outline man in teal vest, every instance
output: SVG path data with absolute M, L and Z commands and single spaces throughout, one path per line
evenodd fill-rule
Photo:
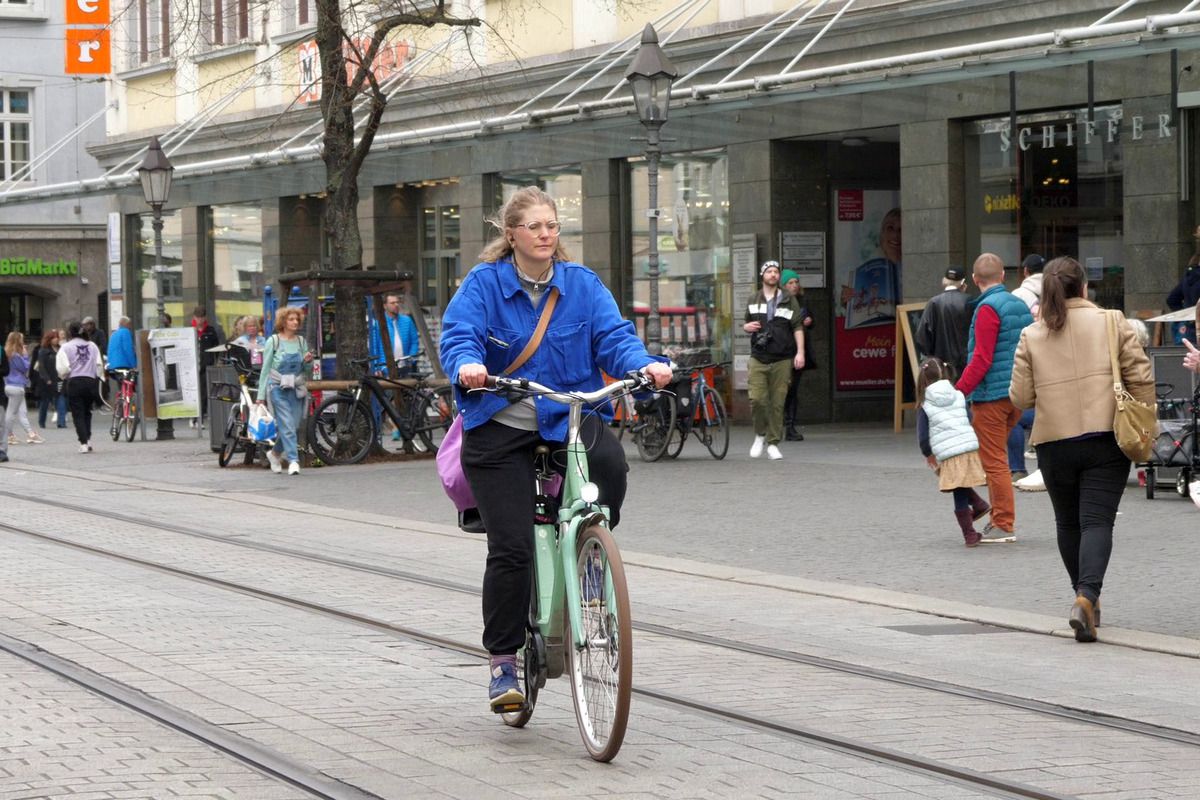
M 1028 306 L 1004 288 L 1004 264 L 998 256 L 985 252 L 973 264 L 973 281 L 982 293 L 975 303 L 968 339 L 968 363 L 956 386 L 972 403 L 973 425 L 979 441 L 979 454 L 987 479 L 992 517 L 984 529 L 982 542 L 1015 542 L 1015 501 L 1007 454 L 1007 437 L 1020 418 L 1020 411 L 1009 401 L 1008 394 L 1015 353 L 1023 329 L 1033 321 Z

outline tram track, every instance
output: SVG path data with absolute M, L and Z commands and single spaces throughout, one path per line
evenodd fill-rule
M 673 693 L 635 686 L 632 693 L 648 701 L 783 738 L 929 777 L 944 783 L 980 791 L 996 797 L 1029 800 L 1073 800 L 1069 796 L 860 740 L 759 716 Z M 316 797 L 354 800 L 378 797 L 317 774 L 309 768 L 268 751 L 231 734 L 218 735 L 219 727 L 199 720 L 199 725 L 179 726 L 176 718 L 191 716 L 180 709 L 152 699 L 145 703 L 128 702 L 128 696 L 140 694 L 137 690 L 50 654 L 33 644 L 0 634 L 0 648 L 177 730 Z M 6 522 L 0 522 L 0 530 L 92 555 L 99 556 L 220 589 L 312 613 L 417 643 L 483 659 L 488 655 L 478 646 L 304 599 L 36 531 Z M 34 650 L 43 656 L 37 659 L 29 657 Z M 61 674 L 56 661 L 67 666 Z
M 823 670 L 1015 709 L 1200 749 L 1200 733 L 1158 725 L 1140 720 L 1059 704 L 877 668 L 786 649 L 772 647 L 635 620 L 633 630 L 676 640 L 769 659 L 805 665 Z M 275 544 L 233 538 L 171 523 L 156 522 L 112 511 L 99 511 L 85 506 L 58 501 L 43 501 L 0 490 L 0 495 L 57 508 L 243 548 L 478 597 L 482 593 L 478 586 Z M 476 648 L 469 653 L 479 656 L 483 651 Z M 429 641 L 440 646 L 444 643 Z

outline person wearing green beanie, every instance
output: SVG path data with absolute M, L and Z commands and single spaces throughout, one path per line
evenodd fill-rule
M 804 339 L 805 343 L 805 368 L 793 369 L 789 383 L 784 406 L 785 437 L 787 441 L 803 441 L 804 437 L 798 426 L 797 392 L 799 380 L 804 370 L 812 367 L 813 362 L 810 338 L 807 334 Z M 780 286 L 789 294 L 795 298 L 801 310 L 801 321 L 804 329 L 812 328 L 813 320 L 810 311 L 803 301 L 798 273 L 790 269 L 786 269 L 781 272 Z

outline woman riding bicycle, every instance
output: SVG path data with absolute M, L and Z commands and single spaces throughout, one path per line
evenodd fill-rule
M 593 271 L 570 260 L 558 237 L 560 226 L 553 198 L 534 186 L 517 191 L 492 221 L 501 232 L 480 254 L 481 261 L 468 274 L 444 313 L 440 350 L 444 371 L 466 389 L 482 389 L 488 376 L 502 374 L 528 345 L 547 302 L 556 302 L 541 345 L 511 376 L 530 379 L 562 391 L 592 391 L 604 385 L 600 369 L 615 376 L 642 369 L 662 388 L 672 375 L 664 360 L 649 355 L 630 323 L 622 318 L 613 296 Z M 535 487 L 533 452 L 538 445 L 549 444 L 553 452 L 563 447 L 568 425 L 566 406 L 532 397 L 513 403 L 500 394 L 460 391 L 458 397 L 464 424 L 462 463 L 489 538 L 483 586 L 484 645 L 490 655 L 490 702 L 493 708 L 524 702 L 515 664 L 517 650 L 524 644 L 531 583 Z M 599 502 L 609 506 L 611 526 L 616 527 L 626 489 L 627 466 L 622 447 L 595 413 L 582 424 L 581 437 L 587 448 L 591 479 L 600 489 Z

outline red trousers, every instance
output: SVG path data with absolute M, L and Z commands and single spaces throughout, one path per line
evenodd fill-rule
M 973 424 L 980 446 L 979 455 L 986 476 L 991 508 L 991 524 L 1007 532 L 1013 532 L 1015 523 L 1015 507 L 1014 492 L 1007 454 L 1007 441 L 1009 433 L 1018 423 L 1021 413 L 1007 398 L 992 401 L 972 403 Z

